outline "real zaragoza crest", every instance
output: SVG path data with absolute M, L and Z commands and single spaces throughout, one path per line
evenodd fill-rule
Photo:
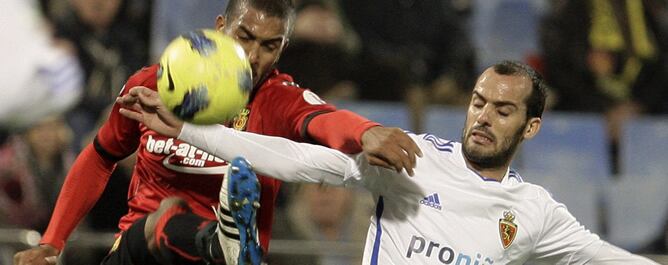
M 499 231 L 503 248 L 506 249 L 511 245 L 515 238 L 518 229 L 518 225 L 514 223 L 515 216 L 509 211 L 503 211 L 503 218 L 499 220 Z
M 250 114 L 250 110 L 247 108 L 243 108 L 239 113 L 233 120 L 233 122 L 232 126 L 235 130 L 244 131 L 247 123 L 249 114 Z

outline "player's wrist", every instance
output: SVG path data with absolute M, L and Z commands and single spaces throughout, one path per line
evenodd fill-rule
M 382 125 L 374 122 L 368 122 L 363 124 L 357 129 L 357 133 L 358 137 L 357 136 L 356 140 L 360 147 L 361 145 L 362 147 L 365 142 L 368 142 L 368 138 L 371 137 L 373 138 L 374 133 L 374 129 L 380 128 L 384 127 Z
M 38 247 L 46 250 L 48 254 L 55 256 L 59 255 L 61 251 L 62 250 L 48 243 L 40 243 Z
M 64 249 L 65 245 L 64 240 L 52 240 L 44 236 L 38 245 L 41 248 L 51 249 L 55 250 L 56 254 L 58 254 Z

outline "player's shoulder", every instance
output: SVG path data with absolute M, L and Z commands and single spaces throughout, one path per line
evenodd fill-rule
M 154 64 L 152 65 L 146 66 L 140 69 L 130 76 L 127 81 L 122 92 L 122 94 L 125 90 L 135 86 L 143 86 L 157 91 L 157 79 L 160 72 L 160 68 L 159 64 Z
M 515 169 L 511 169 L 508 174 L 507 178 L 504 182 L 506 186 L 514 190 L 513 193 L 514 193 L 543 206 L 547 204 L 557 203 L 552 197 L 551 193 L 547 189 L 540 185 L 525 181 Z
M 266 78 L 261 87 L 262 90 L 269 92 L 269 91 L 277 93 L 285 92 L 289 92 L 298 93 L 305 90 L 305 89 L 301 87 L 298 83 L 294 81 L 293 77 L 288 74 L 279 72 L 278 70 L 273 70 Z
M 289 74 L 281 73 L 277 70 L 274 70 L 263 83 L 259 89 L 257 97 L 267 97 L 274 101 L 294 101 L 299 99 L 303 99 L 306 102 L 312 105 L 316 105 L 327 104 L 320 97 L 310 90 L 301 87 Z
M 405 131 L 421 148 L 440 153 L 445 153 L 452 154 L 456 152 L 460 145 L 458 142 L 451 140 L 445 139 L 433 134 L 429 133 L 416 134 L 409 131 Z

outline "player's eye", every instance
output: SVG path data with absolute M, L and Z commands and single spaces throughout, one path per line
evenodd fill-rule
M 500 115 L 504 117 L 505 117 L 509 116 L 512 112 L 513 111 L 508 108 L 502 108 L 498 110 L 499 115 Z
M 238 40 L 243 41 L 245 42 L 250 40 L 250 37 L 248 35 L 242 34 L 238 34 L 237 37 Z
M 268 44 L 263 44 L 264 50 L 265 48 L 268 52 L 272 52 L 276 50 L 277 48 L 278 50 L 278 45 L 274 43 L 266 43 Z
M 474 99 L 472 103 L 472 105 L 476 108 L 482 108 L 484 106 L 484 102 L 483 101 L 478 99 Z

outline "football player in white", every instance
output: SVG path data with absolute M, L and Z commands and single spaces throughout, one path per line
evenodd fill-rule
M 545 101 L 545 86 L 540 76 L 529 67 L 520 63 L 506 61 L 488 68 L 479 78 L 473 90 L 460 143 L 441 139 L 431 134 L 410 135 L 423 152 L 412 177 L 406 172 L 398 172 L 369 165 L 362 155 L 350 156 L 319 146 L 297 143 L 284 139 L 241 132 L 221 126 L 197 126 L 180 122 L 162 108 L 154 92 L 136 88 L 136 92 L 117 101 L 133 108 L 121 111 L 126 116 L 145 123 L 149 127 L 166 135 L 177 137 L 226 160 L 231 160 L 239 154 L 253 163 L 255 171 L 287 181 L 319 182 L 338 185 L 357 185 L 365 187 L 373 193 L 377 201 L 376 213 L 371 220 L 362 264 L 466 264 L 477 265 L 538 263 L 543 264 L 657 264 L 645 258 L 634 255 L 604 241 L 586 229 L 569 213 L 564 205 L 555 201 L 543 187 L 523 182 L 521 177 L 509 167 L 516 150 L 523 140 L 533 138 L 539 132 Z M 142 104 L 136 104 L 138 98 Z

